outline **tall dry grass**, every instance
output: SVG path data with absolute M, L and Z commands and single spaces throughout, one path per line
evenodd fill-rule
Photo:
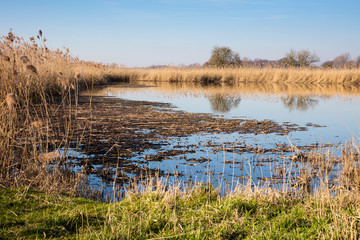
M 46 39 L 41 32 L 35 37 L 31 37 L 28 41 L 10 31 L 7 35 L 0 38 L 0 186 L 19 185 L 29 184 L 47 190 L 51 189 L 55 190 L 62 189 L 69 192 L 75 190 L 76 186 L 75 182 L 79 181 L 78 177 L 66 168 L 63 164 L 63 156 L 54 157 L 58 149 L 66 147 L 68 143 L 67 136 L 71 133 L 72 121 L 70 112 L 76 107 L 76 100 L 80 90 L 84 88 L 109 81 L 113 76 L 112 69 L 102 64 L 81 61 L 77 58 L 72 57 L 68 49 L 60 50 L 50 50 L 46 45 Z M 60 142 L 54 140 L 53 136 L 61 134 L 53 125 L 53 119 L 60 108 L 69 113 L 64 119 L 63 124 L 67 131 Z M 55 102 L 58 107 L 53 107 Z
M 182 82 L 219 82 L 264 83 L 270 84 L 274 83 L 289 84 L 343 84 L 360 85 L 360 69 L 331 69 L 309 68 L 269 68 L 200 68 L 188 69 L 172 68 L 150 69 L 123 69 L 119 70 L 120 75 L 124 78 L 131 80 L 159 81 Z

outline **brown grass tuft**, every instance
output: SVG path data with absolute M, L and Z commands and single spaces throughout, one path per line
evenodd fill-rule
M 43 122 L 39 120 L 40 121 L 35 121 L 31 123 L 31 127 L 33 127 L 35 129 L 39 129 L 43 126 Z
M 50 152 L 48 153 L 39 155 L 38 157 L 38 161 L 44 163 L 42 164 L 48 165 L 49 163 L 59 159 L 61 155 L 59 153 L 55 152 Z

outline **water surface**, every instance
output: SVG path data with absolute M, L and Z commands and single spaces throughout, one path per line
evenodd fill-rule
M 232 182 L 240 180 L 250 180 L 255 184 L 264 179 L 279 177 L 288 180 L 292 178 L 291 171 L 297 172 L 301 165 L 290 160 L 293 155 L 302 152 L 295 147 L 303 146 L 328 144 L 332 147 L 324 147 L 318 151 L 330 151 L 335 155 L 341 152 L 336 146 L 352 141 L 358 141 L 359 132 L 360 90 L 356 88 L 321 86 L 308 87 L 292 86 L 281 86 L 231 85 L 181 84 L 139 82 L 107 86 L 98 90 L 86 93 L 137 101 L 148 101 L 170 103 L 175 106 L 174 111 L 182 111 L 194 113 L 211 113 L 215 117 L 266 120 L 270 120 L 280 123 L 293 123 L 303 127 L 305 131 L 291 132 L 287 135 L 269 134 L 242 134 L 236 133 L 204 134 L 164 139 L 166 142 L 160 150 L 148 150 L 132 158 L 132 161 L 144 164 L 153 169 L 158 169 L 173 174 L 180 174 L 179 180 L 190 181 L 196 180 L 205 182 L 210 178 L 215 182 Z M 186 148 L 192 152 L 181 154 L 158 161 L 146 161 L 147 156 L 156 155 L 158 152 Z M 259 149 L 273 149 L 281 145 L 294 146 L 294 152 L 267 151 L 263 153 L 238 151 L 244 147 L 249 146 Z M 280 169 L 287 169 L 288 175 L 279 175 Z

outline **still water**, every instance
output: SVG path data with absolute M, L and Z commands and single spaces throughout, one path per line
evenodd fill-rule
M 214 114 L 214 117 L 265 120 L 271 120 L 280 124 L 285 123 L 293 123 L 305 128 L 305 131 L 291 132 L 287 135 L 269 134 L 241 134 L 237 133 L 225 134 L 199 134 L 166 139 L 167 143 L 161 150 L 148 150 L 132 158 L 133 161 L 142 163 L 153 169 L 158 169 L 171 174 L 180 174 L 179 179 L 185 182 L 194 180 L 205 182 L 210 177 L 214 183 L 238 181 L 249 179 L 255 184 L 264 179 L 274 179 L 278 174 L 280 168 L 295 172 L 302 166 L 291 161 L 291 156 L 299 152 L 297 147 L 301 146 L 329 144 L 316 151 L 327 152 L 336 155 L 340 153 L 338 146 L 352 141 L 357 143 L 359 139 L 360 88 L 351 89 L 327 86 L 305 86 L 273 86 L 239 85 L 233 86 L 221 85 L 181 84 L 139 82 L 107 86 L 90 94 L 139 101 L 146 101 L 170 103 L 175 106 L 174 110 L 195 113 L 207 113 Z M 190 152 L 167 158 L 165 160 L 148 162 L 144 160 L 146 156 L 156 154 L 160 151 L 183 148 L 185 145 Z M 281 145 L 294 146 L 294 152 L 267 151 L 263 153 L 238 151 L 242 148 L 249 147 L 260 149 L 273 149 Z M 292 174 L 281 178 L 289 180 Z

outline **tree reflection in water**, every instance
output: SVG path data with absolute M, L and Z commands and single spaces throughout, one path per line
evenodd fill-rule
M 308 97 L 302 96 L 288 96 L 284 97 L 281 97 L 281 99 L 285 107 L 289 109 L 290 111 L 297 110 L 302 111 L 306 111 L 310 108 L 312 108 L 317 105 L 319 101 L 316 99 Z
M 208 97 L 211 104 L 211 107 L 214 112 L 220 113 L 224 113 L 229 112 L 232 108 L 236 108 L 239 104 L 241 100 L 241 98 L 240 97 L 230 96 L 220 94 L 216 94 L 209 97 Z

